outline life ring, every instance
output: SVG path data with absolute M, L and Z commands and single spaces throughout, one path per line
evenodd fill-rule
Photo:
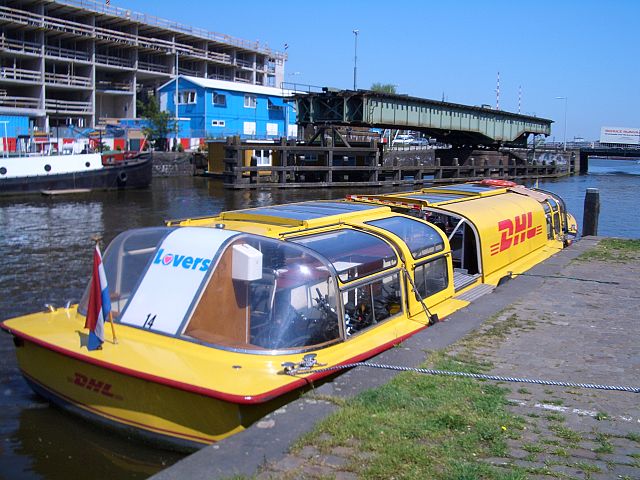
M 123 185 L 127 183 L 128 177 L 126 172 L 124 171 L 120 171 L 117 176 L 117 180 L 119 185 Z
M 479 182 L 482 185 L 500 187 L 513 187 L 518 185 L 514 182 L 506 180 L 494 179 L 485 179 Z

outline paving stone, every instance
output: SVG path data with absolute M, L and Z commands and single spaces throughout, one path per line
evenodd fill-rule
M 358 476 L 355 474 L 351 472 L 342 471 L 338 471 L 336 472 L 335 473 L 335 479 L 333 480 L 358 480 Z
M 281 471 L 294 470 L 304 465 L 307 461 L 307 459 L 292 455 L 288 455 L 279 461 L 269 466 L 271 469 Z
M 599 454 L 599 459 L 604 462 L 617 464 L 628 465 L 632 465 L 636 460 L 632 457 L 625 454 L 614 453 L 612 454 Z
M 333 455 L 328 455 L 326 456 L 321 456 L 317 457 L 316 461 L 320 464 L 332 467 L 342 467 L 348 464 L 349 460 L 344 457 Z
M 356 454 L 356 450 L 354 448 L 350 447 L 338 446 L 340 447 L 334 447 L 330 452 L 334 455 L 346 457 L 351 457 L 355 455 Z
M 567 452 L 570 457 L 579 459 L 590 460 L 595 460 L 598 458 L 598 454 L 589 449 L 581 448 L 576 448 L 574 449 L 568 449 Z
M 331 477 L 335 473 L 333 469 L 328 466 L 318 465 L 314 465 L 308 464 L 302 468 L 299 472 L 301 476 L 305 478 L 310 477 Z
M 634 480 L 640 480 L 640 468 L 634 467 L 632 466 L 616 465 L 616 467 L 609 471 L 612 478 L 623 478 L 627 477 Z
M 307 446 L 303 447 L 297 455 L 300 457 L 305 458 L 311 458 L 320 455 L 319 451 L 316 447 L 307 445 Z

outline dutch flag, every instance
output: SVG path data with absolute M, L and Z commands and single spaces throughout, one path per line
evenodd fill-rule
M 93 270 L 91 281 L 87 315 L 85 324 L 85 328 L 89 328 L 88 350 L 95 350 L 100 349 L 104 340 L 104 324 L 109 319 L 109 315 L 111 311 L 111 306 L 106 276 L 99 248 L 97 244 L 94 251 Z

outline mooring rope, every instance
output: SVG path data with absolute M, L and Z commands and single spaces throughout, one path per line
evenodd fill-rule
M 523 273 L 519 273 L 509 272 L 509 276 L 512 278 L 519 276 L 525 276 L 545 278 L 555 278 L 559 279 L 572 280 L 586 282 L 590 282 L 602 284 L 618 285 L 621 283 L 614 281 L 606 281 L 594 279 L 588 279 L 584 278 L 567 276 L 557 275 L 539 274 Z
M 402 366 L 382 364 L 366 362 L 357 362 L 353 363 L 321 368 L 316 369 L 302 366 L 298 368 L 285 369 L 284 373 L 293 376 L 303 374 L 319 373 L 342 370 L 360 366 L 374 368 L 434 375 L 450 376 L 477 379 L 521 383 L 580 388 L 640 393 L 640 387 L 595 384 L 537 379 L 470 373 Z

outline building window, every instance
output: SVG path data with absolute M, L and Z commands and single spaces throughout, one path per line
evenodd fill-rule
M 256 122 L 244 122 L 243 125 L 243 134 L 246 135 L 256 135 Z
M 278 134 L 278 124 L 276 123 L 267 123 L 266 126 L 266 132 L 268 136 L 277 136 Z
M 257 102 L 256 96 L 254 95 L 245 94 L 244 99 L 244 107 L 247 108 L 256 108 Z
M 196 91 L 190 90 L 187 90 L 179 92 L 178 97 L 178 104 L 195 104 L 196 102 L 197 96 Z
M 221 107 L 226 107 L 227 105 L 226 100 L 226 96 L 225 94 L 221 94 L 214 92 L 213 95 L 213 105 Z
M 225 127 L 226 125 L 225 120 L 212 120 L 211 122 L 211 126 L 214 127 Z
M 268 100 L 268 110 L 276 111 L 280 111 L 284 108 L 280 105 L 278 105 L 271 101 L 273 100 L 269 99 Z

